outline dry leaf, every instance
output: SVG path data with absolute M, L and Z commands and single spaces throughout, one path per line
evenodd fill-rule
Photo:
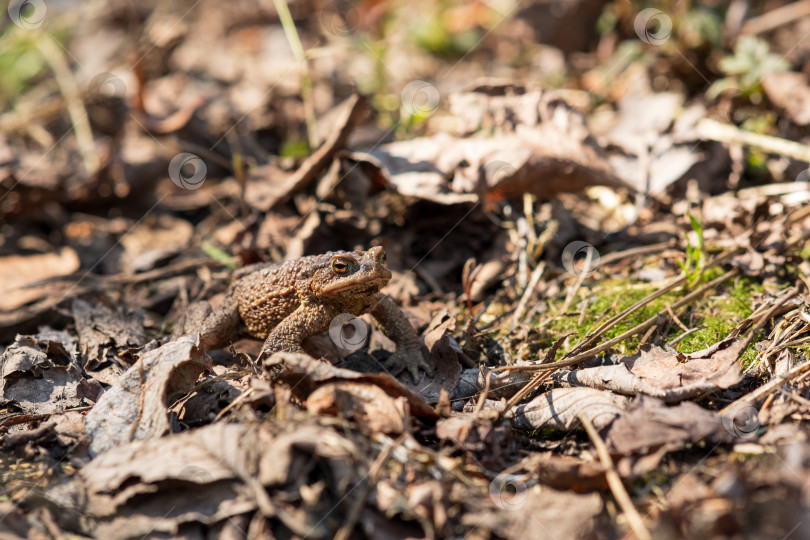
M 16 341 L 6 349 L 0 358 L 0 406 L 13 405 L 30 414 L 51 414 L 89 403 L 84 401 L 85 393 L 81 383 L 85 380 L 69 354 L 59 342 L 48 341 L 43 342 L 29 336 L 18 336 Z
M 380 432 L 390 434 L 400 434 L 404 432 L 407 426 L 408 413 L 407 408 L 407 401 L 402 398 L 394 399 L 379 387 L 373 384 L 349 381 L 327 383 L 315 390 L 306 400 L 305 406 L 308 411 L 317 414 L 327 414 L 349 418 L 365 429 L 374 432 Z
M 577 415 L 581 412 L 587 415 L 596 428 L 600 429 L 607 425 L 622 413 L 627 399 L 607 392 L 586 388 L 557 388 L 549 391 L 536 397 L 526 404 L 516 407 L 507 415 L 516 429 L 528 430 L 549 428 L 563 430 L 570 430 L 579 423 Z
M 24 305 L 29 302 L 43 297 L 53 286 L 45 285 L 29 288 L 22 288 L 28 285 L 52 277 L 70 274 L 78 270 L 80 265 L 79 258 L 73 249 L 64 246 L 58 253 L 52 253 L 33 255 L 17 255 L 5 257 L 0 257 L 0 310 L 12 310 Z
M 190 391 L 200 374 L 209 366 L 209 361 L 199 348 L 199 335 L 189 335 L 168 343 L 143 355 L 121 378 L 116 385 L 106 391 L 87 416 L 86 431 L 91 441 L 91 454 L 98 454 L 129 441 L 159 437 L 170 431 L 168 407 L 177 397 Z

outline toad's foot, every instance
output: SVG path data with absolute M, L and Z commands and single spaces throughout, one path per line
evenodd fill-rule
M 420 349 L 406 350 L 398 348 L 388 359 L 385 363 L 387 368 L 393 376 L 397 376 L 405 370 L 410 374 L 414 384 L 418 384 L 419 380 L 419 369 L 430 375 L 432 374 L 432 369 L 422 356 Z

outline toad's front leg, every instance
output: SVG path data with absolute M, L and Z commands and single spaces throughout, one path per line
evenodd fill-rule
M 387 363 L 395 376 L 407 369 L 414 383 L 418 383 L 419 368 L 429 374 L 433 372 L 423 357 L 418 335 L 402 311 L 388 295 L 378 293 L 374 298 L 374 304 L 370 310 L 371 314 L 377 322 L 380 329 L 384 334 L 395 342 L 396 350 Z
M 331 312 L 323 306 L 315 305 L 304 302 L 296 310 L 281 321 L 269 334 L 264 343 L 261 356 L 268 356 L 276 352 L 302 352 L 301 342 L 306 338 L 324 331 L 329 327 L 331 319 Z

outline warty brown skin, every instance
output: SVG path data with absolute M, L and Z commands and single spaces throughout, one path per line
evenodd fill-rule
M 418 337 L 410 323 L 392 299 L 378 291 L 390 281 L 392 274 L 385 266 L 385 253 L 382 247 L 374 247 L 366 251 L 334 252 L 292 260 L 279 265 L 255 265 L 241 270 L 228 290 L 222 307 L 202 322 L 201 341 L 205 349 L 221 348 L 232 340 L 242 322 L 250 334 L 265 341 L 261 354 L 266 355 L 281 351 L 300 352 L 303 338 L 326 331 L 335 317 L 343 313 L 359 316 L 368 312 L 373 316 L 382 332 L 396 343 L 396 352 L 388 359 L 387 366 L 395 376 L 407 369 L 416 382 L 420 368 L 429 373 L 430 369 L 422 356 Z

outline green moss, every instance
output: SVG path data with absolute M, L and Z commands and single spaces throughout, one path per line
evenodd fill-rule
M 573 332 L 571 344 L 575 343 L 606 320 L 656 291 L 659 287 L 624 279 L 610 279 L 601 282 L 588 289 L 583 287 L 569 309 L 569 313 L 559 313 L 563 301 L 553 301 L 549 303 L 550 311 L 533 322 L 549 331 L 548 343 L 543 343 L 544 348 L 550 345 L 557 337 Z M 753 279 L 746 277 L 741 277 L 724 285 L 676 313 L 683 324 L 690 328 L 700 328 L 674 345 L 677 350 L 686 353 L 693 352 L 710 346 L 726 337 L 740 322 L 752 313 L 751 294 L 762 291 L 762 286 Z M 603 341 L 613 339 L 642 323 L 681 299 L 693 289 L 678 288 L 654 300 L 616 324 L 605 332 Z M 660 347 L 684 333 L 678 324 L 660 325 L 666 335 L 655 334 L 652 341 Z M 626 339 L 615 347 L 615 353 L 632 354 L 637 350 L 643 333 Z M 591 299 L 581 326 L 578 307 L 587 298 Z M 752 344 L 743 355 L 743 362 L 751 362 L 756 354 Z M 701 277 L 703 282 L 719 275 L 722 271 L 710 269 Z M 565 351 L 558 351 L 558 357 L 563 355 Z

